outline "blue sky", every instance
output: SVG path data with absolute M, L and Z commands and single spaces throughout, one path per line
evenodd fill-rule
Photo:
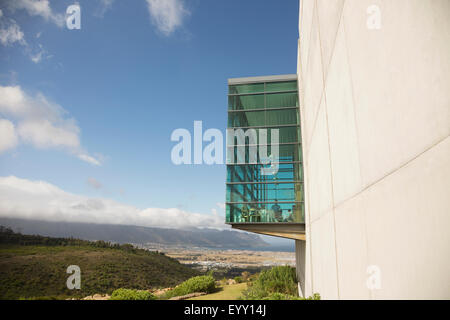
M 115 203 L 140 209 L 153 208 L 176 208 L 183 212 L 222 216 L 225 193 L 225 165 L 174 165 L 169 155 L 175 143 L 170 141 L 171 132 L 177 128 L 185 128 L 193 132 L 193 120 L 202 120 L 204 128 L 217 128 L 225 132 L 227 112 L 227 78 L 235 77 L 296 73 L 298 26 L 298 0 L 275 1 L 154 0 L 102 0 L 78 1 L 81 8 L 81 30 L 68 30 L 63 15 L 73 1 L 1 0 L 0 5 L 0 86 L 4 91 L 0 95 L 0 136 L 0 176 L 4 179 L 0 187 L 10 199 L 9 192 L 26 202 L 29 195 L 31 204 L 18 213 L 21 204 L 7 202 L 6 195 L 0 201 L 9 215 L 31 216 L 47 203 L 54 203 L 50 196 L 45 204 L 22 191 L 42 180 L 46 194 L 60 194 L 69 203 L 94 199 L 107 199 Z M 39 129 L 44 123 L 52 125 L 47 131 Z M 10 97 L 22 96 L 22 104 Z M 32 112 L 33 108 L 41 110 L 39 117 Z M 52 217 L 66 211 L 58 208 Z M 25 104 L 28 111 L 17 111 Z

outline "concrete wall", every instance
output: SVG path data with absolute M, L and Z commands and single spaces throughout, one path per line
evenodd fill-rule
M 450 22 L 450 0 L 302 0 L 300 5 L 298 74 L 300 88 L 306 197 L 306 294 L 318 292 L 326 299 L 379 299 L 450 298 Z M 377 30 L 377 15 L 381 24 Z
M 296 272 L 299 288 L 299 295 L 305 297 L 305 277 L 306 255 L 306 241 L 302 240 L 295 240 L 295 246 L 296 268 Z

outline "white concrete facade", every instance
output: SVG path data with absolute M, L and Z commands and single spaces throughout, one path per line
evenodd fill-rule
M 306 257 L 305 294 L 320 293 L 323 299 L 450 299 L 450 28 L 450 0 L 300 0 L 298 67 L 306 197 Z

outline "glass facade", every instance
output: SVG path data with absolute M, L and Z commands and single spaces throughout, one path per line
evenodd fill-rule
M 266 148 L 267 152 L 265 159 L 270 155 L 271 163 L 267 164 L 263 162 L 259 153 L 255 161 L 249 161 L 249 152 L 254 145 L 250 145 L 250 139 L 229 141 L 227 147 L 226 217 L 226 223 L 304 223 L 304 204 L 303 171 L 299 109 L 298 101 L 297 81 L 260 81 L 256 83 L 229 85 L 228 104 L 228 129 L 254 130 L 258 138 L 261 130 L 266 130 L 267 134 Z M 272 166 L 278 169 L 275 174 L 268 174 L 260 169 Z M 277 142 L 272 142 L 273 128 L 278 130 L 279 138 Z M 245 153 L 244 157 L 237 150 L 244 145 Z M 274 159 L 275 149 L 272 155 L 272 148 L 278 148 L 278 157 Z M 257 151 L 261 146 L 260 141 L 257 142 Z

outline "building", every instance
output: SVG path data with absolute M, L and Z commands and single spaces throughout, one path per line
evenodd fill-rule
M 307 296 L 317 291 L 325 299 L 450 299 L 450 289 L 450 162 L 450 0 L 427 1 L 417 0 L 394 1 L 382 0 L 301 0 L 300 5 L 298 59 L 299 114 L 296 118 L 299 127 L 299 167 L 303 179 L 290 181 L 301 189 L 300 195 L 288 199 L 293 202 L 299 201 L 304 207 L 304 218 L 291 222 L 269 222 L 256 219 L 243 222 L 233 220 L 240 208 L 231 203 L 227 206 L 227 221 L 235 228 L 296 239 L 297 271 L 302 291 Z M 243 199 L 254 204 L 276 199 L 241 190 L 242 194 L 230 199 Z M 229 85 L 259 82 L 255 79 L 230 79 Z M 265 77 L 260 80 L 267 84 L 277 77 Z M 251 120 L 258 126 L 264 122 L 261 118 Z M 237 122 L 245 128 L 247 120 Z
M 242 136 L 228 134 L 227 141 L 226 222 L 239 229 L 269 235 L 294 239 L 304 246 L 305 240 L 305 212 L 300 117 L 297 74 L 289 75 L 242 78 L 228 79 L 228 128 L 237 133 L 240 128 Z M 278 156 L 270 163 L 276 165 L 278 170 L 275 174 L 263 174 L 260 168 L 269 166 L 264 161 L 264 156 L 268 157 L 273 154 Z M 251 146 L 257 146 L 257 151 L 261 151 L 262 147 L 267 146 L 267 152 L 262 156 L 258 153 L 253 160 L 249 157 Z M 260 135 L 260 130 L 266 130 L 267 140 L 261 141 Z M 272 142 L 272 131 L 277 129 L 279 138 Z M 249 136 L 245 137 L 244 133 L 248 134 L 255 133 L 254 142 Z M 244 148 L 240 154 L 238 149 L 244 146 Z
M 241 128 L 242 139 L 237 135 L 229 135 L 227 141 L 227 182 L 226 205 L 226 222 L 243 229 L 250 228 L 257 228 L 266 234 L 282 233 L 287 230 L 291 233 L 298 233 L 298 239 L 304 239 L 304 199 L 300 120 L 299 116 L 297 75 L 291 75 L 229 79 L 228 108 L 228 128 L 237 133 Z M 268 166 L 263 161 L 275 153 L 278 155 L 276 160 L 270 163 L 277 166 L 277 173 L 265 174 L 261 168 Z M 261 151 L 264 145 L 267 149 L 264 155 L 255 152 L 253 161 L 249 160 L 250 149 L 253 145 L 256 151 Z M 277 129 L 279 138 L 273 143 L 273 129 Z M 263 129 L 267 136 L 266 140 L 262 142 L 260 134 Z M 279 228 L 283 224 L 288 224 L 291 229 Z M 252 142 L 249 134 L 253 132 L 255 136 Z M 239 151 L 240 146 L 243 153 L 241 157 Z

